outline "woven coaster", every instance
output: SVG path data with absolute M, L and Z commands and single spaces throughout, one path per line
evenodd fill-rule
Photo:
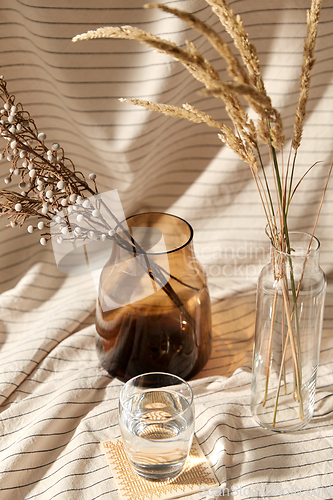
M 156 482 L 147 480 L 137 475 L 132 468 L 126 456 L 121 438 L 103 442 L 101 444 L 102 449 L 106 456 L 107 460 L 117 484 L 118 490 L 120 495 L 123 500 L 155 500 L 170 499 L 184 496 L 201 491 L 203 486 L 210 487 L 218 486 L 219 484 L 201 449 L 196 437 L 194 437 L 189 456 L 186 462 L 182 473 L 168 481 L 160 481 Z

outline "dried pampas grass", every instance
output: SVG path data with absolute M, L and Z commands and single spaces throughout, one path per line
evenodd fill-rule
M 111 27 L 103 27 L 74 37 L 73 42 L 101 38 L 113 38 L 135 40 L 160 52 L 168 55 L 180 62 L 203 87 L 199 93 L 221 99 L 232 122 L 234 130 L 225 124 L 218 122 L 206 113 L 187 104 L 182 107 L 136 99 L 121 99 L 136 105 L 141 106 L 150 111 L 155 111 L 174 117 L 205 124 L 218 129 L 218 137 L 250 166 L 265 210 L 270 236 L 274 240 L 277 234 L 284 234 L 288 231 L 286 218 L 293 189 L 293 183 L 296 155 L 301 142 L 310 85 L 310 73 L 315 63 L 314 54 L 321 4 L 321 0 L 312 0 L 311 8 L 307 16 L 307 34 L 304 44 L 303 62 L 300 83 L 300 96 L 295 115 L 294 132 L 291 145 L 294 152 L 293 162 L 290 153 L 287 167 L 278 164 L 276 150 L 283 150 L 285 140 L 281 115 L 274 107 L 266 91 L 255 46 L 250 41 L 240 16 L 236 16 L 225 0 L 206 0 L 231 38 L 240 57 L 235 56 L 233 52 L 217 31 L 191 13 L 162 4 L 156 3 L 145 5 L 147 9 L 157 8 L 180 19 L 205 37 L 225 62 L 231 81 L 222 81 L 217 70 L 213 66 L 200 52 L 193 43 L 187 41 L 184 49 L 171 42 L 133 26 Z M 273 172 L 273 187 L 269 186 L 262 164 L 259 140 L 268 146 Z M 258 117 L 256 126 L 248 117 L 245 104 L 253 109 Z M 275 208 L 272 199 L 276 199 L 277 206 Z

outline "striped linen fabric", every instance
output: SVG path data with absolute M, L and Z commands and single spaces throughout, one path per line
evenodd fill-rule
M 72 43 L 72 36 L 102 26 L 132 24 L 183 45 L 186 39 L 194 42 L 219 71 L 222 78 L 227 78 L 225 66 L 209 44 L 187 25 L 158 10 L 144 10 L 142 0 L 52 0 L 0 0 L 0 70 L 7 81 L 9 90 L 22 102 L 52 145 L 57 140 L 84 176 L 95 171 L 100 191 L 117 189 L 126 215 L 148 210 L 168 212 L 187 219 L 194 228 L 196 253 L 207 273 L 213 305 L 213 352 L 207 365 L 191 384 L 195 392 L 197 438 L 221 485 L 220 491 L 204 489 L 196 498 L 214 498 L 222 495 L 237 498 L 333 498 L 333 465 L 331 451 L 333 444 L 333 285 L 333 183 L 329 185 L 316 233 L 321 242 L 321 265 L 329 279 L 314 418 L 303 431 L 286 435 L 269 433 L 256 425 L 249 408 L 255 309 L 255 288 L 259 270 L 269 258 L 264 215 L 249 168 L 223 145 L 212 128 L 155 114 L 119 101 L 119 97 L 135 97 L 178 105 L 188 102 L 228 123 L 222 101 L 198 94 L 200 86 L 180 64 L 133 41 L 103 40 Z M 0 241 L 0 500 L 79 500 L 118 499 L 117 487 L 98 443 L 119 437 L 118 398 L 122 383 L 111 377 L 100 365 L 95 354 L 94 333 L 95 288 L 90 276 L 63 275 L 56 267 L 51 245 L 40 246 L 37 233 L 9 227 L 1 220 Z M 230 0 L 234 13 L 240 13 L 257 50 L 267 91 L 281 113 L 289 146 L 297 100 L 307 10 L 311 0 Z M 324 0 L 302 147 L 297 160 L 298 178 L 313 162 L 320 161 L 304 181 L 293 201 L 290 223 L 293 229 L 311 231 L 333 154 L 333 0 Z M 168 5 L 193 12 L 222 33 L 220 23 L 204 0 L 173 0 Z M 0 183 L 6 178 L 9 163 L 1 162 Z M 268 156 L 264 157 L 268 176 L 272 176 Z

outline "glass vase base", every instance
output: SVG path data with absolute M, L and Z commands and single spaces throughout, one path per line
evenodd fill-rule
M 313 408 L 310 407 L 295 400 L 292 394 L 282 395 L 279 396 L 278 408 L 275 415 L 275 405 L 274 396 L 272 393 L 267 399 L 271 398 L 271 403 L 267 402 L 264 406 L 262 401 L 251 407 L 252 415 L 258 424 L 267 430 L 279 433 L 286 433 L 298 431 L 304 428 L 310 421 L 313 415 Z

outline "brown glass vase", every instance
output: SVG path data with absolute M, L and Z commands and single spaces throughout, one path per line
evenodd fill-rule
M 105 266 L 101 274 L 96 314 L 96 343 L 99 360 L 105 369 L 112 375 L 124 381 L 142 373 L 160 371 L 172 373 L 188 380 L 198 373 L 205 365 L 209 357 L 211 349 L 211 312 L 210 299 L 205 276 L 193 250 L 193 230 L 185 220 L 172 215 L 161 213 L 145 213 L 130 217 L 117 228 L 115 240 L 109 261 Z

